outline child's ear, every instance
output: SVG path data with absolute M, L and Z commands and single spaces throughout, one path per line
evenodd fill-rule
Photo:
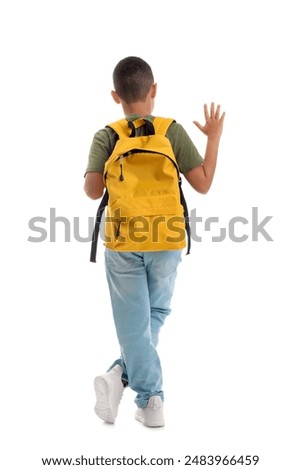
M 157 91 L 157 83 L 154 83 L 151 87 L 151 98 L 155 98 Z
M 121 101 L 116 91 L 112 90 L 111 93 L 111 95 L 113 99 L 116 102 L 114 103 L 120 104 L 121 102 Z

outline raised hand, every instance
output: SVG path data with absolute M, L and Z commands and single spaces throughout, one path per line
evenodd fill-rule
M 201 125 L 198 121 L 193 121 L 196 126 L 209 138 L 217 138 L 219 139 L 222 133 L 225 114 L 224 111 L 220 117 L 220 105 L 217 106 L 215 110 L 215 105 L 212 101 L 210 108 L 210 113 L 209 115 L 207 103 L 204 105 L 205 125 Z

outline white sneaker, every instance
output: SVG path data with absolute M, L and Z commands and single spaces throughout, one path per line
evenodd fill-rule
M 163 402 L 160 396 L 151 396 L 146 407 L 144 408 L 138 408 L 135 415 L 136 420 L 140 421 L 144 426 L 151 427 L 161 427 L 165 425 L 163 413 Z
M 98 417 L 109 423 L 114 423 L 117 415 L 119 404 L 121 400 L 124 390 L 124 385 L 121 379 L 122 374 L 123 370 L 121 366 L 117 365 L 105 374 L 101 376 L 95 378 L 94 384 L 97 400 L 95 407 L 95 412 Z

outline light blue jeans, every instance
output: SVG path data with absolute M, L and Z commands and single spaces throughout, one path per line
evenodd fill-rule
M 106 249 L 105 254 L 106 273 L 109 287 L 114 320 L 121 351 L 121 358 L 116 360 L 112 365 L 109 370 L 118 363 L 123 369 L 123 379 L 137 394 L 135 401 L 138 407 L 142 408 L 146 407 L 150 396 L 158 395 L 164 400 L 162 385 L 162 373 L 160 361 L 156 348 L 160 330 L 171 310 L 170 304 L 173 293 L 178 264 L 181 260 L 181 250 L 149 252 L 119 252 Z

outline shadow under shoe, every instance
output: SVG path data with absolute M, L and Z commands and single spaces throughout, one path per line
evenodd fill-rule
M 124 385 L 121 379 L 123 371 L 121 366 L 117 365 L 105 374 L 102 375 L 95 378 L 94 385 L 97 401 L 94 409 L 97 416 L 106 422 L 113 424 L 115 421 L 117 415 L 118 409 L 124 390 Z

